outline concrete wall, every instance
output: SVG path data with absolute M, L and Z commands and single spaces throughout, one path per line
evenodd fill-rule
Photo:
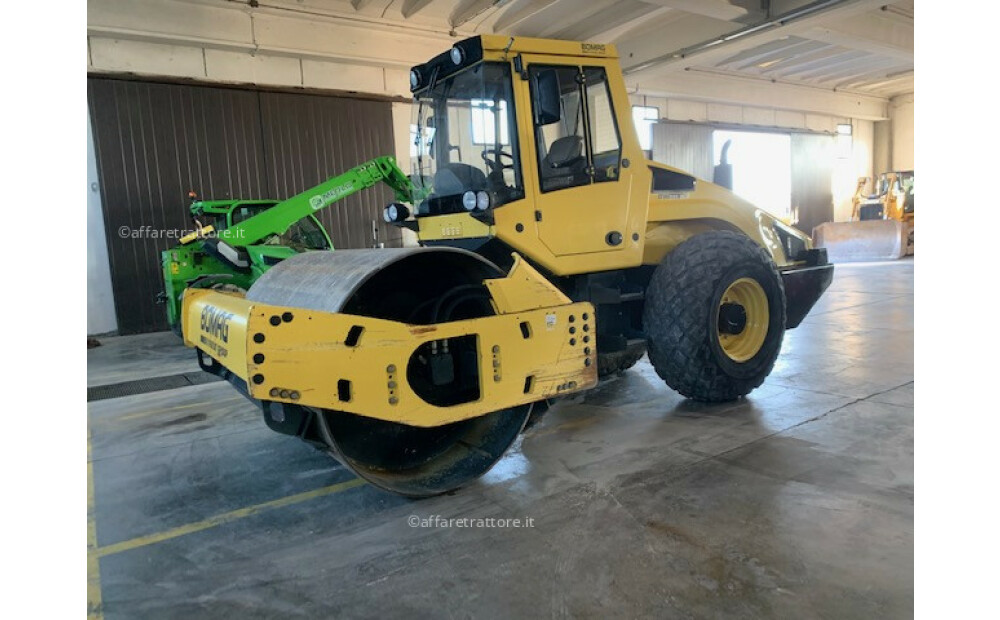
M 411 118 L 411 107 L 409 103 L 393 102 L 392 107 L 392 114 L 397 165 L 407 174 L 411 172 L 410 149 L 410 135 L 409 131 Z M 402 232 L 403 247 L 410 247 L 418 245 L 418 240 L 415 232 L 404 228 Z
M 660 97 L 632 94 L 629 99 L 632 105 L 652 106 L 658 108 L 661 119 L 668 121 L 691 122 L 725 125 L 736 125 L 751 130 L 755 128 L 779 129 L 835 133 L 838 124 L 861 120 L 834 114 L 822 114 L 765 107 L 716 103 L 707 101 Z
M 853 198 L 859 177 L 872 177 L 874 168 L 875 134 L 875 122 L 856 119 L 852 119 L 852 147 L 848 157 L 841 157 L 839 152 L 833 167 L 832 190 L 834 206 L 834 221 L 849 221 L 853 209 Z
M 118 330 L 115 310 L 101 198 L 95 151 L 90 119 L 88 109 L 87 124 L 87 308 L 87 335 L 103 334 Z
M 914 170 L 914 97 L 912 93 L 895 97 L 890 100 L 889 111 L 891 123 L 891 138 L 892 142 L 891 159 L 893 170 Z
M 88 70 L 95 72 L 129 72 L 137 74 L 194 78 L 212 81 L 332 89 L 408 97 L 408 69 L 414 59 L 430 57 L 450 47 L 452 39 L 444 33 L 417 26 L 404 29 L 366 20 L 364 16 L 354 15 L 350 5 L 343 2 L 345 11 L 315 9 L 300 2 L 274 2 L 251 11 L 246 4 L 212 0 L 90 0 L 88 7 Z
M 889 120 L 874 122 L 873 176 L 877 176 L 882 173 L 892 170 L 892 124 Z

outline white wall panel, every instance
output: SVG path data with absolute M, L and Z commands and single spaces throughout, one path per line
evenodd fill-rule
M 799 112 L 793 112 L 782 110 L 775 110 L 775 124 L 780 127 L 795 129 L 806 129 L 806 115 Z
M 92 335 L 113 332 L 118 329 L 111 278 L 101 195 L 91 121 L 88 108 L 87 125 L 87 313 L 87 334 Z
M 711 103 L 707 105 L 707 115 L 710 122 L 733 124 L 739 124 L 744 122 L 744 108 L 741 106 L 737 106 Z
M 90 51 L 94 66 L 103 70 L 167 76 L 205 78 L 205 58 L 201 48 L 159 44 L 139 41 L 95 38 L 90 40 Z
M 252 44 L 251 18 L 247 12 L 220 4 L 212 5 L 201 3 L 172 0 L 90 0 L 87 4 L 87 22 L 89 28 L 109 29 L 124 33 L 131 33 L 132 37 L 155 35 L 177 37 L 192 40 L 200 39 L 213 41 L 246 44 Z
M 776 125 L 776 118 L 774 109 L 746 107 L 743 114 L 743 123 L 747 125 L 753 125 L 767 127 L 772 127 Z
M 300 60 L 285 56 L 272 56 L 260 54 L 252 56 L 246 52 L 211 49 L 205 49 L 205 64 L 208 78 L 212 80 L 272 85 L 301 85 L 301 75 Z
M 703 102 L 678 99 L 668 99 L 665 112 L 661 112 L 666 119 L 675 121 L 708 122 L 708 117 L 707 104 Z
M 367 93 L 381 93 L 384 89 L 384 77 L 383 70 L 378 67 L 310 60 L 304 59 L 302 63 L 303 86 L 311 87 L 343 90 Z
M 890 113 L 892 132 L 892 166 L 894 170 L 914 170 L 914 96 L 910 94 L 893 98 L 890 103 Z

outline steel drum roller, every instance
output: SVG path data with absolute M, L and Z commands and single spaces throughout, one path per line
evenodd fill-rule
M 482 280 L 505 276 L 499 268 L 475 254 L 455 248 L 402 248 L 303 253 L 286 259 L 263 274 L 247 292 L 248 301 L 334 313 L 343 313 L 417 324 L 425 324 L 492 315 L 492 311 Z M 487 472 L 503 454 L 523 428 L 531 409 L 530 405 L 499 410 L 483 416 L 433 428 L 419 428 L 329 409 L 313 410 L 319 434 L 327 448 L 344 465 L 376 486 L 408 496 L 429 496 L 453 490 Z M 265 407 L 294 408 L 298 405 L 265 403 Z M 331 383 L 335 384 L 337 373 L 331 370 Z M 411 383 L 421 377 L 410 374 Z

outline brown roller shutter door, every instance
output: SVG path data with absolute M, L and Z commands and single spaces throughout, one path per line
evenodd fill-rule
M 376 156 L 394 153 L 390 103 L 313 94 L 265 92 L 243 89 L 98 78 L 88 79 L 88 99 L 93 127 L 119 332 L 129 334 L 167 329 L 163 308 L 154 302 L 162 286 L 158 254 L 176 241 L 169 239 L 122 237 L 121 230 L 191 229 L 187 194 L 191 189 L 206 199 L 245 198 L 286 198 Z M 349 198 L 320 213 L 320 218 L 338 248 L 372 247 L 372 220 L 379 222 L 378 241 L 392 247 L 402 244 L 398 229 L 381 226 L 381 208 L 392 199 L 390 190 L 382 185 Z

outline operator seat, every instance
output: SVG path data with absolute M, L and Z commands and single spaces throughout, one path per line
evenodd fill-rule
M 586 161 L 582 154 L 583 148 L 583 137 L 576 135 L 569 135 L 557 139 L 552 143 L 542 161 L 541 166 L 541 182 L 543 191 L 578 185 L 586 181 Z
M 487 178 L 483 171 L 473 166 L 458 162 L 454 162 L 441 167 L 434 176 L 433 185 L 433 191 L 436 196 L 446 196 L 460 194 L 470 190 L 477 191 L 487 189 Z

